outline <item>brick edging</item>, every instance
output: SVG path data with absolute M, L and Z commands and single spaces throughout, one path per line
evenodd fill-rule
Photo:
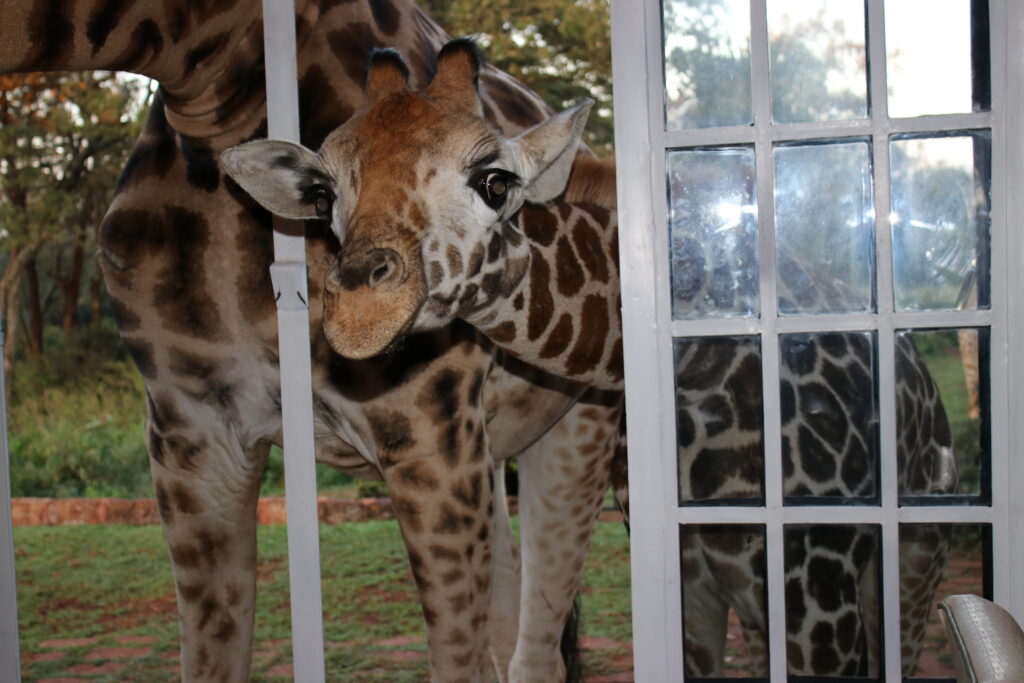
M 92 525 L 99 524 L 149 525 L 161 523 L 155 499 L 83 498 L 56 499 L 52 498 L 14 498 L 12 502 L 12 517 L 14 526 Z M 394 519 L 390 498 L 369 498 L 354 500 L 345 500 L 320 497 L 318 501 L 319 522 L 328 524 L 376 519 Z M 258 500 L 258 523 L 262 525 L 285 524 L 287 519 L 285 498 L 281 497 L 266 497 Z

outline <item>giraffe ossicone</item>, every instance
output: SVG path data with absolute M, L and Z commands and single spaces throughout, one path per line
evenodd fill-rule
M 508 298 L 525 274 L 529 263 L 529 244 L 512 218 L 526 202 L 544 203 L 564 193 L 592 102 L 589 98 L 509 139 L 483 117 L 476 82 L 481 59 L 471 41 L 457 39 L 439 53 L 437 73 L 425 90 L 410 90 L 407 69 L 395 51 L 378 51 L 372 60 L 367 83 L 368 106 L 327 137 L 318 153 L 286 141 L 260 140 L 229 149 L 220 158 L 226 172 L 268 210 L 285 217 L 303 219 L 327 218 L 343 246 L 338 261 L 328 274 L 324 291 L 324 332 L 333 349 L 347 358 L 362 359 L 378 355 L 400 335 L 440 329 L 459 317 L 476 323 L 484 319 L 491 305 Z

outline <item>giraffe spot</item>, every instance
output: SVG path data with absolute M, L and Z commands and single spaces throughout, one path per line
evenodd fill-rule
M 448 245 L 446 252 L 446 256 L 450 273 L 454 277 L 460 275 L 463 270 L 463 263 L 461 254 L 454 245 Z
M 792 371 L 798 377 L 813 373 L 816 367 L 817 347 L 813 338 L 809 335 L 793 335 L 792 337 L 783 341 L 781 354 L 784 365 Z
M 465 375 L 460 371 L 449 368 L 441 370 L 430 380 L 418 399 L 417 404 L 423 411 L 442 421 L 451 421 L 455 416 L 459 408 L 458 389 Z
M 464 571 L 458 567 L 441 575 L 441 581 L 444 586 L 448 587 L 463 580 L 466 576 Z
M 568 347 L 572 340 L 573 332 L 572 316 L 568 313 L 562 313 L 556 324 L 552 329 L 539 352 L 539 357 L 543 359 L 555 358 L 561 355 Z
M 477 510 L 480 506 L 483 493 L 483 478 L 481 473 L 477 472 L 472 475 L 466 480 L 459 482 L 452 486 L 451 492 L 454 498 L 460 503 L 471 510 Z
M 353 114 L 353 108 L 340 100 L 325 69 L 316 64 L 311 64 L 302 76 L 299 85 L 299 107 L 302 123 L 300 131 L 300 142 L 309 149 L 319 149 L 327 135 Z
M 725 388 L 728 393 L 734 407 L 737 426 L 742 430 L 761 432 L 763 428 L 762 387 L 762 378 L 760 358 L 757 353 L 748 353 L 740 362 L 725 382 Z
M 803 652 L 801 645 L 793 640 L 787 639 L 787 659 L 790 671 L 801 671 L 805 668 Z
M 833 450 L 837 452 L 842 452 L 848 433 L 848 417 L 843 407 L 829 388 L 816 382 L 800 386 L 798 392 L 801 415 L 806 425 Z
M 458 513 L 452 506 L 447 503 L 443 503 L 440 508 L 438 519 L 431 531 L 436 534 L 456 534 L 461 532 L 465 528 L 471 527 L 475 520 L 472 516 Z
M 688 412 L 684 410 L 678 410 L 676 423 L 677 441 L 677 445 L 681 448 L 688 448 L 693 444 L 696 438 L 696 426 L 694 421 Z
M 202 583 L 193 585 L 178 583 L 178 593 L 186 603 L 195 603 L 201 598 L 205 590 L 205 587 Z
M 822 610 L 826 612 L 834 612 L 841 608 L 845 603 L 853 603 L 856 599 L 856 589 L 853 578 L 844 568 L 840 561 L 822 557 L 811 557 L 807 565 L 806 576 L 806 588 L 808 596 L 814 599 Z
M 871 492 L 871 467 L 873 459 L 858 439 L 851 439 L 843 458 L 841 470 L 841 477 L 844 484 L 849 491 L 866 495 Z
M 857 527 L 849 525 L 817 525 L 810 527 L 808 538 L 811 547 L 816 550 L 825 549 L 840 555 L 845 555 L 852 549 L 853 543 L 858 534 Z
M 124 0 L 108 0 L 92 11 L 86 30 L 86 37 L 94 47 L 92 53 L 94 57 L 106 43 L 108 36 L 120 23 L 130 4 Z
M 331 31 L 327 35 L 327 41 L 335 57 L 349 79 L 361 89 L 365 82 L 369 64 L 369 59 L 374 49 L 381 46 L 370 26 L 364 22 L 355 22 L 347 25 L 343 28 Z
M 859 633 L 860 621 L 855 613 L 849 612 L 839 619 L 836 626 L 836 643 L 840 651 L 845 652 L 849 652 L 853 651 Z
M 484 263 L 485 251 L 483 245 L 477 244 L 469 255 L 466 272 L 467 276 L 471 278 L 479 274 Z
M 585 282 L 583 270 L 567 238 L 563 235 L 557 240 L 555 263 L 557 284 L 559 293 L 567 298 L 576 294 L 583 286 Z
M 737 344 L 735 340 L 722 339 L 711 343 L 701 342 L 677 343 L 677 358 L 682 358 L 688 353 L 694 343 L 698 343 L 697 352 L 691 354 L 684 367 L 677 368 L 678 388 L 688 391 L 706 390 L 720 385 L 725 378 L 735 356 Z
M 374 20 L 381 32 L 389 36 L 393 36 L 398 31 L 401 21 L 401 14 L 395 6 L 390 0 L 370 0 L 370 6 Z
M 801 631 L 802 625 L 807 612 L 804 596 L 803 586 L 800 578 L 792 578 L 786 581 L 785 588 L 786 622 L 788 632 L 795 635 Z
M 606 365 L 606 369 L 609 375 L 613 380 L 620 381 L 624 378 L 623 342 L 620 336 L 614 343 Z
M 415 443 L 411 434 L 411 425 L 407 416 L 397 411 L 374 408 L 366 409 L 366 415 L 374 440 L 382 450 L 389 457 L 407 450 Z
M 605 226 L 609 224 L 611 216 L 609 209 L 590 202 L 586 202 L 579 205 L 581 209 L 588 213 L 598 225 Z
M 566 372 L 570 377 L 594 369 L 601 359 L 609 331 L 609 318 L 605 298 L 595 295 L 590 295 L 584 300 L 581 312 L 581 324 L 577 340 L 566 362 Z
M 454 645 L 464 645 L 468 643 L 469 639 L 463 631 L 459 629 L 453 629 L 449 634 L 447 640 L 447 644 Z M 455 611 L 462 611 L 460 608 Z
M 726 431 L 733 426 L 733 416 L 731 407 L 728 400 L 722 394 L 713 394 L 702 400 L 698 407 L 702 414 L 705 430 L 708 437 L 713 437 Z
M 691 637 L 686 639 L 685 648 L 685 652 L 687 660 L 687 674 L 690 674 L 691 669 L 696 672 L 698 676 L 702 675 L 706 676 L 713 672 L 717 664 L 716 660 L 711 651 L 704 647 L 694 642 L 690 639 L 698 634 L 692 634 Z
M 431 261 L 429 265 L 428 272 L 429 287 L 432 289 L 436 289 L 444 279 L 445 274 L 442 264 L 436 261 Z
M 215 533 L 207 531 L 202 531 L 195 535 L 199 544 L 199 549 L 205 562 L 208 567 L 216 567 L 220 563 L 227 551 L 228 547 L 228 538 L 222 534 Z
M 173 519 L 174 512 L 171 506 L 169 497 L 165 488 L 160 482 L 155 482 L 154 487 L 158 508 L 161 518 L 165 524 L 170 523 Z
M 419 503 L 407 497 L 400 496 L 392 489 L 391 496 L 393 509 L 395 510 L 396 518 L 400 520 L 402 526 L 409 529 L 410 532 L 419 534 L 423 529 L 422 519 L 423 517 L 422 510 Z M 413 571 L 419 585 L 421 581 L 420 574 L 417 573 L 417 564 L 413 563 Z
M 412 461 L 395 468 L 393 475 L 402 485 L 403 489 L 407 487 L 417 490 L 430 491 L 438 490 L 439 485 L 439 481 L 435 475 L 426 464 L 418 461 Z
M 475 406 L 479 402 L 484 381 L 484 374 L 482 370 L 478 369 L 474 373 L 473 378 L 469 386 L 467 397 L 467 403 L 471 406 Z M 468 428 L 472 428 L 472 420 L 466 423 Z
M 171 347 L 168 352 L 168 367 L 175 376 L 204 380 L 209 379 L 215 375 L 219 364 L 215 359 L 198 355 L 176 347 Z
M 609 282 L 609 274 L 607 264 L 600 237 L 597 233 L 583 218 L 576 221 L 572 233 L 573 242 L 582 262 L 588 273 L 591 280 L 603 283 Z
M 529 310 L 527 325 L 527 336 L 529 341 L 536 341 L 548 326 L 554 311 L 554 302 L 550 289 L 550 270 L 547 262 L 536 247 L 531 246 L 532 257 L 531 262 Z
M 763 454 L 760 443 L 752 445 L 746 445 L 730 449 L 701 449 L 690 466 L 691 488 L 695 499 L 712 499 L 717 497 L 718 490 L 735 477 L 760 486 Z
M 29 15 L 27 26 L 27 36 L 34 48 L 14 71 L 30 71 L 41 70 L 46 67 L 59 66 L 66 62 L 74 45 L 74 25 L 63 12 L 74 9 L 74 5 L 69 5 L 61 0 L 36 0 Z
M 519 224 L 529 240 L 546 247 L 553 243 L 558 230 L 557 218 L 543 205 L 527 203 L 521 208 Z
M 139 339 L 123 336 L 122 339 L 133 361 L 143 376 L 148 379 L 155 379 L 157 372 L 153 344 Z
M 830 481 L 836 474 L 836 459 L 823 442 L 818 439 L 806 426 L 800 425 L 798 432 L 798 446 L 800 465 L 803 472 L 813 480 L 822 483 Z
M 455 564 L 462 564 L 462 555 L 457 551 L 449 547 L 438 544 L 430 544 L 427 549 L 431 556 L 436 560 Z
M 208 292 L 208 275 L 203 266 L 210 244 L 208 223 L 199 214 L 179 207 L 170 207 L 165 210 L 165 227 L 175 233 L 175 243 L 168 249 L 166 266 L 159 273 L 160 280 L 153 290 L 154 297 L 153 304 L 161 311 L 164 325 L 171 330 L 195 336 L 205 340 L 214 340 L 223 338 L 222 322 L 218 307 Z
M 521 311 L 525 304 L 525 298 L 522 292 L 519 292 L 513 300 L 513 309 L 516 311 Z
M 184 569 L 193 569 L 198 567 L 200 562 L 200 551 L 195 545 L 188 543 L 178 543 L 170 546 L 170 553 L 175 566 Z
M 203 511 L 203 505 L 200 499 L 195 496 L 179 482 L 171 486 L 170 495 L 173 500 L 175 508 L 180 512 L 184 514 L 196 514 Z
M 514 89 L 510 83 L 503 78 L 485 72 L 480 79 L 485 91 L 485 95 L 490 97 L 497 107 L 510 123 L 527 128 L 541 121 L 544 117 L 539 108 L 531 101 L 526 93 Z
M 496 262 L 504 251 L 504 244 L 502 234 L 498 231 L 494 231 L 487 245 L 486 262 L 490 264 Z

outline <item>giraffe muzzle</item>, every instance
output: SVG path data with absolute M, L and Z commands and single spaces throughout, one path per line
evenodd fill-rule
M 327 274 L 324 289 L 324 311 L 323 326 L 325 335 L 332 348 L 341 355 L 353 359 L 370 358 L 385 350 L 395 339 L 410 329 L 426 295 L 421 269 L 407 267 L 405 259 L 394 249 L 377 247 L 351 249 L 346 245 L 338 261 Z

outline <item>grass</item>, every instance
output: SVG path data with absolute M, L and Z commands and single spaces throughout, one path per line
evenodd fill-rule
M 79 526 L 15 528 L 18 597 L 23 679 L 27 681 L 71 675 L 82 666 L 101 669 L 112 661 L 124 667 L 114 672 L 96 672 L 97 680 L 174 681 L 178 632 L 171 570 L 159 527 Z M 391 520 L 320 526 L 327 672 L 331 681 L 422 681 L 427 675 L 425 630 L 397 524 Z M 583 597 L 584 636 L 618 640 L 618 645 L 586 652 L 588 672 L 614 671 L 613 659 L 627 654 L 631 631 L 627 535 L 620 524 L 602 523 L 598 528 L 584 578 Z M 275 680 L 274 667 L 290 661 L 290 617 L 285 526 L 267 526 L 259 528 L 259 568 L 252 681 Z M 146 638 L 145 653 L 129 659 L 94 656 L 138 637 Z M 66 654 L 54 661 L 39 661 L 58 649 L 49 640 L 98 637 L 97 641 L 58 650 Z

